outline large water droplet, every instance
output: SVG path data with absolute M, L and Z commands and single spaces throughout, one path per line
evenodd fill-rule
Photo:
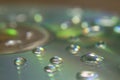
M 78 72 L 76 75 L 77 80 L 97 80 L 98 76 L 99 75 L 95 72 L 91 71 L 81 71 L 83 72 Z
M 103 60 L 104 58 L 95 54 L 96 53 L 90 53 L 86 54 L 82 56 L 81 57 L 81 61 L 85 62 L 89 64 L 89 63 L 92 64 L 98 64 L 102 62 L 103 62 Z
M 80 51 L 80 46 L 76 44 L 72 44 L 68 46 L 67 49 L 70 53 L 75 55 L 76 54 Z
M 14 60 L 14 64 L 17 66 L 22 66 L 26 63 L 26 59 L 22 57 L 18 57 Z
M 50 59 L 50 63 L 57 65 L 62 64 L 63 63 L 63 59 L 61 57 L 55 56 Z
M 34 49 L 33 48 L 33 53 L 37 56 L 42 56 L 44 53 L 45 49 L 42 47 L 38 47 Z
M 104 41 L 100 41 L 96 43 L 96 47 L 99 48 L 105 49 L 106 47 L 106 43 Z
M 57 70 L 55 66 L 51 64 L 49 64 L 49 65 L 44 67 L 45 72 L 52 73 L 56 72 Z

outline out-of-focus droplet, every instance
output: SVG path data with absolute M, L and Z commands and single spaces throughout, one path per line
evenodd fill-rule
M 82 21 L 81 20 L 80 16 L 73 16 L 73 18 L 71 20 L 73 24 L 78 24 Z
M 56 72 L 57 70 L 55 66 L 51 64 L 49 64 L 49 65 L 44 67 L 45 72 L 52 73 Z
M 67 49 L 70 53 L 74 55 L 78 53 L 80 50 L 80 46 L 76 44 L 70 44 L 67 48 Z
M 19 22 L 23 22 L 27 20 L 27 16 L 24 14 L 20 14 L 16 16 L 16 21 Z
M 70 27 L 69 23 L 67 22 L 65 22 L 61 24 L 61 29 L 64 30 L 68 28 L 69 27 Z
M 63 59 L 61 57 L 55 56 L 50 59 L 50 63 L 57 65 L 62 64 L 63 63 Z
M 39 23 L 42 22 L 43 18 L 41 14 L 38 13 L 34 15 L 34 18 L 35 22 Z
M 120 34 L 120 26 L 115 26 L 113 30 L 115 31 L 113 32 Z
M 40 56 L 42 56 L 44 54 L 45 50 L 43 47 L 38 47 L 34 49 L 33 50 L 33 54 L 34 54 L 39 57 Z
M 89 24 L 84 22 L 82 25 L 83 31 L 82 29 L 83 35 L 90 36 L 90 37 L 93 36 L 97 36 L 101 34 L 102 32 L 103 34 L 103 32 L 102 28 L 98 25 L 89 25 Z
M 96 72 L 90 71 L 80 71 L 82 72 L 78 72 L 76 75 L 77 80 L 97 80 L 98 78 L 98 74 Z
M 96 53 L 87 53 L 89 54 L 84 54 L 86 55 L 81 56 L 81 61 L 82 61 L 89 64 L 89 63 L 92 64 L 98 64 L 102 63 L 104 58 L 95 54 Z
M 110 16 L 112 17 L 107 16 L 103 16 L 103 17 L 96 19 L 95 23 L 102 26 L 107 27 L 113 27 L 116 23 L 117 25 L 117 23 L 119 20 L 117 16 Z
M 22 57 L 18 57 L 14 60 L 14 64 L 17 66 L 22 66 L 26 63 L 26 59 Z
M 98 48 L 105 49 L 106 47 L 106 43 L 104 41 L 100 41 L 96 43 L 96 47 Z

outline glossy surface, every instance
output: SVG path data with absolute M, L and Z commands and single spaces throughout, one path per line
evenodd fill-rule
M 42 8 L 28 7 L 24 8 L 20 7 L 16 8 L 17 7 L 9 9 L 7 8 L 2 8 L 2 11 L 0 11 L 1 16 L 0 20 L 6 23 L 8 23 L 4 21 L 8 20 L 8 22 L 12 20 L 14 23 L 14 19 L 17 23 L 26 24 L 24 23 L 36 24 L 40 29 L 41 27 L 51 32 L 49 33 L 53 38 L 53 39 L 49 41 L 50 42 L 42 46 L 45 50 L 44 55 L 40 61 L 33 53 L 33 48 L 27 51 L 19 52 L 21 54 L 16 54 L 0 55 L 0 80 L 85 80 L 89 79 L 94 80 L 98 79 L 99 80 L 119 80 L 120 76 L 119 77 L 120 71 L 120 67 L 119 69 L 120 63 L 120 51 L 119 47 L 120 43 L 119 44 L 120 38 L 120 34 L 113 31 L 115 26 L 110 25 L 112 26 L 107 27 L 105 26 L 101 26 L 103 30 L 103 31 L 101 35 L 89 36 L 84 35 L 82 32 L 83 27 L 81 27 L 82 23 L 78 20 L 81 19 L 82 22 L 87 22 L 91 23 L 91 24 L 95 22 L 96 18 L 98 19 L 99 17 L 106 16 L 116 16 L 111 14 L 97 11 L 85 10 L 83 10 L 82 17 L 77 18 L 75 17 L 73 18 L 72 14 L 68 15 L 69 10 L 70 11 L 74 11 L 76 9 L 72 8 Z M 87 61 L 91 61 L 96 62 L 96 55 L 98 55 L 97 57 L 103 57 L 102 64 L 98 65 L 87 65 L 85 61 L 81 61 L 80 58 L 88 53 L 95 53 L 94 57 L 91 59 L 87 59 Z M 59 31 L 59 28 L 61 32 L 61 29 L 60 24 L 66 22 L 66 21 L 71 23 L 72 22 L 73 23 L 70 30 L 71 32 L 73 28 L 73 32 L 71 34 L 67 34 L 66 32 L 67 28 L 66 27 L 65 34 L 60 35 L 60 37 L 57 35 Z M 19 57 L 23 57 L 27 60 L 26 64 L 20 71 L 20 77 L 17 72 L 16 67 L 13 62 L 15 61 L 13 60 Z M 58 56 L 62 58 L 64 60 L 62 64 L 59 68 L 59 70 L 54 66 L 55 65 L 49 66 L 50 62 L 50 59 L 54 56 Z M 80 45 L 80 52 L 77 53 L 77 56 L 71 55 L 69 51 L 65 49 L 72 43 L 79 45 Z M 21 15 L 21 13 L 25 15 L 27 19 L 22 22 L 20 22 L 16 21 L 16 16 L 20 13 Z M 106 43 L 107 47 L 104 49 L 98 48 L 96 47 L 96 43 L 100 41 L 104 41 Z M 42 15 L 42 19 L 40 22 L 40 15 L 37 23 L 34 19 L 34 17 L 36 13 L 40 13 Z M 80 29 L 80 34 L 72 36 L 74 33 L 75 32 L 79 31 Z M 50 73 L 54 73 L 54 74 L 51 78 L 48 74 Z M 31 35 L 30 31 L 26 34 Z M 37 38 L 38 37 L 40 35 L 36 34 Z M 116 23 L 117 26 L 120 23 Z M 14 41 L 10 41 L 11 44 Z M 78 13 L 80 11 L 77 11 L 77 15 Z M 76 27 L 77 27 L 77 31 L 76 31 Z M 9 48 L 5 48 L 6 50 Z

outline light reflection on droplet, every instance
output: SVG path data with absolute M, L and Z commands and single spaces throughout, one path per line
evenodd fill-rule
M 55 66 L 51 64 L 49 64 L 49 65 L 44 67 L 45 72 L 49 73 L 53 73 L 57 71 L 57 70 Z
M 86 54 L 82 56 L 81 57 L 81 61 L 82 61 L 89 64 L 99 64 L 103 62 L 104 58 L 95 54 L 96 53 L 90 53 Z
M 68 46 L 67 49 L 71 54 L 76 55 L 80 50 L 80 46 L 76 44 L 72 44 Z
M 120 35 L 120 26 L 115 26 L 113 30 L 114 30 L 115 33 L 119 33 Z
M 44 55 L 45 49 L 42 47 L 36 47 L 38 48 L 33 49 L 32 53 L 33 51 L 33 55 L 34 54 L 38 57 L 39 57 Z
M 105 49 L 106 47 L 106 43 L 104 41 L 100 41 L 96 43 L 96 47 L 98 48 Z
M 18 80 L 22 80 L 21 77 L 21 69 L 25 64 L 27 60 L 25 58 L 21 57 L 16 57 L 18 58 L 14 59 L 14 65 L 16 66 L 18 75 Z
M 14 64 L 18 67 L 16 68 L 19 69 L 26 63 L 26 59 L 22 57 L 18 57 L 14 60 Z
M 63 62 L 63 59 L 61 57 L 55 56 L 51 58 L 50 61 L 51 64 L 56 65 L 54 66 L 58 69 L 56 70 L 61 70 L 60 67 Z
M 98 78 L 98 74 L 96 72 L 90 71 L 80 71 L 82 72 L 78 72 L 76 75 L 77 80 L 97 80 Z

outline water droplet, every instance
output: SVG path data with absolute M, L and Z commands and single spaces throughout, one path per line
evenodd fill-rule
M 50 61 L 52 64 L 58 65 L 63 63 L 63 59 L 61 57 L 55 56 L 51 58 Z
M 34 49 L 33 48 L 33 53 L 37 56 L 42 56 L 44 54 L 45 50 L 43 47 L 38 47 Z
M 44 67 L 45 72 L 52 73 L 56 72 L 57 70 L 55 66 L 51 64 L 49 64 L 49 65 Z
M 114 26 L 114 31 L 115 33 L 119 33 L 120 35 L 120 26 L 116 26 L 115 28 Z
M 80 51 L 80 46 L 76 44 L 72 44 L 68 46 L 67 49 L 70 53 L 75 55 L 76 54 Z
M 105 49 L 106 47 L 106 43 L 104 41 L 100 41 L 96 43 L 96 47 L 99 48 Z
M 81 57 L 81 61 L 85 62 L 89 64 L 89 63 L 92 64 L 101 64 L 99 63 L 103 62 L 103 60 L 104 58 L 95 54 L 96 53 L 90 53 L 86 54 L 82 56 Z
M 17 66 L 22 66 L 26 63 L 26 59 L 22 57 L 18 57 L 14 60 L 14 64 Z
M 81 71 L 83 72 L 78 72 L 76 75 L 77 80 L 97 80 L 98 76 L 99 75 L 95 72 L 91 71 Z

